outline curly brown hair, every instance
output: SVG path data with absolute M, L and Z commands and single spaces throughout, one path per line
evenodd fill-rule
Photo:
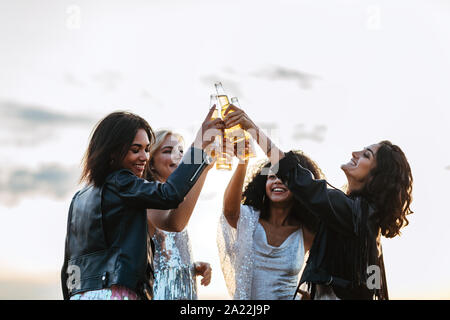
M 260 211 L 260 217 L 264 219 L 268 219 L 270 201 L 266 195 L 266 189 L 267 175 L 261 173 L 271 167 L 271 163 L 267 161 L 262 161 L 256 165 L 246 178 L 246 184 L 242 196 L 242 204 L 251 206 L 255 209 Z M 294 196 L 294 204 L 289 214 L 289 216 L 300 222 L 303 225 L 309 230 L 314 232 L 318 229 L 319 219 L 308 209 L 309 208 Z M 311 172 L 315 179 L 324 179 L 324 176 L 321 170 L 316 163 L 301 151 L 293 151 L 295 157 L 299 164 Z
M 387 238 L 392 238 L 401 234 L 400 229 L 410 223 L 406 216 L 413 213 L 410 207 L 412 200 L 412 189 L 413 179 L 411 169 L 406 157 L 402 150 L 397 146 L 386 140 L 379 143 L 380 147 L 376 153 L 376 166 L 370 171 L 370 178 L 368 182 L 361 191 L 361 195 L 366 197 L 374 204 L 380 219 L 380 225 L 382 234 Z

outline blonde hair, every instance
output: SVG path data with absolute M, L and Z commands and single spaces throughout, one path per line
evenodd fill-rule
M 154 132 L 155 142 L 151 145 L 149 153 L 149 168 L 147 176 L 147 180 L 159 180 L 159 176 L 157 172 L 152 168 L 153 162 L 153 157 L 154 155 L 161 147 L 166 138 L 170 135 L 176 137 L 180 142 L 184 143 L 184 141 L 183 137 L 179 134 L 167 129 L 162 129 Z

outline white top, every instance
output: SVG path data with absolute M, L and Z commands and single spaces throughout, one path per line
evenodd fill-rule
M 259 222 L 254 233 L 254 240 L 253 244 L 254 252 L 254 260 L 253 277 L 251 295 L 251 300 L 292 300 L 299 280 L 298 276 L 301 270 L 303 264 L 304 254 L 303 237 L 301 228 L 289 235 L 287 239 L 278 247 L 272 246 L 267 242 L 267 237 L 264 228 Z
M 301 230 L 297 231 L 290 235 L 280 247 L 275 247 L 268 245 L 264 230 L 259 224 L 259 211 L 250 206 L 241 205 L 239 218 L 236 229 L 230 226 L 222 213 L 218 227 L 217 242 L 222 270 L 229 294 L 236 300 L 263 299 L 292 299 L 295 291 L 300 270 L 303 264 L 304 256 L 303 236 Z M 280 268 L 275 271 L 270 269 L 271 265 L 279 264 L 282 260 L 286 264 L 285 268 Z M 261 283 L 261 279 L 270 276 L 272 279 L 270 284 Z M 278 291 L 265 287 L 274 285 L 278 287 Z M 285 261 L 290 261 L 288 266 Z M 297 276 L 293 275 L 297 271 Z M 296 277 L 294 286 L 294 277 Z M 269 252 L 270 254 L 263 254 Z

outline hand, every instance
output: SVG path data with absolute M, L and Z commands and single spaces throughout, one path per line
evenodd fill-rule
M 209 111 L 198 132 L 194 141 L 193 146 L 200 149 L 205 149 L 209 145 L 214 142 L 216 136 L 221 134 L 224 130 L 225 126 L 221 118 L 211 119 L 215 109 L 215 104 Z
M 226 109 L 224 113 L 225 117 L 223 120 L 225 124 L 225 128 L 230 128 L 234 126 L 239 124 L 242 128 L 243 129 L 247 131 L 250 129 L 256 129 L 256 125 L 253 122 L 243 110 L 239 108 L 234 105 L 230 104 L 228 108 Z
M 205 286 L 209 285 L 209 284 L 211 280 L 212 269 L 209 263 L 203 262 L 195 262 L 194 265 L 195 270 L 195 274 L 198 275 L 202 276 L 201 285 Z
M 301 300 L 311 300 L 311 298 L 310 294 L 306 291 L 300 289 L 299 288 L 297 292 L 301 294 Z

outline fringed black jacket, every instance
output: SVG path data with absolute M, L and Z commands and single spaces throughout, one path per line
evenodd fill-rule
M 320 221 L 319 227 L 313 243 L 299 285 L 307 282 L 311 296 L 314 300 L 315 288 L 316 284 L 331 286 L 337 297 L 341 299 L 388 299 L 388 294 L 380 239 L 381 233 L 378 217 L 374 208 L 364 197 L 350 197 L 340 190 L 328 188 L 326 180 L 315 180 L 311 172 L 298 164 L 293 153 L 289 152 L 280 160 L 277 175 L 288 187 L 295 197 L 307 207 Z

